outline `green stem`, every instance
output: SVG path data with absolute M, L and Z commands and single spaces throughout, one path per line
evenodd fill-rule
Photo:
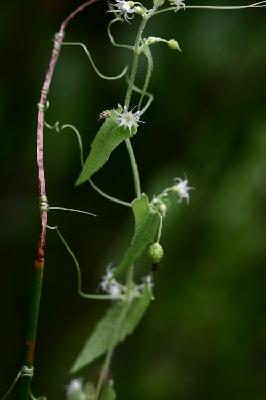
M 131 144 L 130 139 L 126 139 L 126 145 L 128 152 L 131 164 L 135 188 L 135 192 L 137 197 L 140 198 L 141 194 L 141 190 L 140 181 L 137 163 L 135 157 L 132 145 Z
M 131 72 L 129 83 L 126 95 L 125 100 L 124 106 L 128 109 L 130 102 L 134 86 L 134 83 L 137 71 L 140 53 L 140 44 L 142 39 L 142 35 L 149 17 L 149 14 L 146 14 L 143 18 L 138 31 L 134 47 L 134 53 Z M 134 152 L 129 138 L 126 141 L 126 146 L 128 151 L 132 169 L 136 196 L 139 198 L 141 195 L 140 179 L 139 176 L 138 168 L 134 154 Z
M 129 107 L 133 89 L 133 87 L 137 71 L 140 53 L 140 44 L 142 39 L 142 35 L 146 25 L 149 18 L 149 14 L 146 14 L 143 18 L 138 31 L 134 47 L 134 53 L 132 66 L 130 78 L 128 87 L 125 99 L 125 107 L 127 108 Z
M 160 242 L 162 231 L 163 218 L 161 214 L 159 214 L 160 218 L 160 222 L 158 231 L 157 242 L 160 243 Z
M 24 360 L 24 365 L 28 367 L 28 368 L 32 368 L 33 366 L 35 347 L 38 322 L 39 311 L 41 296 L 43 275 L 44 261 L 37 256 L 35 263 L 34 272 L 33 286 L 30 306 L 29 319 L 29 323 L 27 331 L 26 342 L 26 348 Z M 25 400 L 29 398 L 30 384 L 31 384 L 32 376 L 21 376 L 20 397 L 21 400 Z

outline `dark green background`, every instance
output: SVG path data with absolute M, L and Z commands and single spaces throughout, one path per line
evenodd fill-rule
M 261 400 L 266 399 L 266 271 L 265 267 L 266 159 L 266 80 L 266 9 L 224 12 L 187 10 L 154 18 L 147 27 L 147 35 L 176 38 L 183 50 L 181 54 L 161 45 L 153 47 L 155 69 L 150 90 L 155 94 L 155 100 L 133 142 L 140 170 L 143 189 L 151 196 L 172 184 L 172 178 L 186 174 L 192 187 L 190 204 L 177 204 L 166 218 L 162 237 L 165 253 L 160 272 L 156 275 L 155 300 L 137 331 L 117 351 L 113 360 L 112 371 L 119 400 L 222 400 L 226 399 Z M 45 0 L 36 2 L 24 1 L 3 2 L 0 7 L 1 67 L 0 115 L 1 121 L 1 314 L 1 358 L 0 395 L 4 392 L 21 365 L 31 285 L 31 275 L 39 229 L 35 156 L 36 106 L 50 54 L 53 35 L 62 20 L 79 2 L 63 0 Z M 98 214 L 98 219 L 69 214 L 49 213 L 49 224 L 58 224 L 78 255 L 83 270 L 84 290 L 95 290 L 107 264 L 119 260 L 131 237 L 133 222 L 130 211 L 107 202 L 86 185 L 75 189 L 74 184 L 79 172 L 79 159 L 75 139 L 70 132 L 60 134 L 45 132 L 45 155 L 49 204 L 89 210 Z M 69 381 L 68 370 L 95 322 L 104 312 L 106 304 L 85 301 L 76 296 L 76 277 L 72 262 L 54 232 L 48 232 L 47 255 L 33 389 L 36 394 L 47 394 L 49 400 L 64 399 L 64 386 Z M 123 102 L 126 88 L 124 81 L 110 82 L 99 80 L 80 48 L 64 48 L 56 70 L 49 98 L 50 106 L 47 116 L 48 122 L 74 123 L 82 132 L 86 154 L 90 143 L 100 124 L 97 120 L 99 112 Z M 97 63 L 104 73 L 118 73 L 130 59 L 127 51 L 112 48 L 108 41 L 105 27 L 110 18 L 104 3 L 100 2 L 89 9 L 72 23 L 67 33 L 67 40 L 84 41 L 91 50 Z M 95 181 L 109 193 L 130 201 L 133 195 L 133 185 L 125 147 L 121 146 L 112 156 L 110 162 L 96 177 Z M 121 42 L 131 42 L 139 19 L 135 17 L 133 25 L 122 24 L 113 30 Z M 86 379 L 96 379 L 100 363 L 80 373 Z M 149 272 L 149 265 L 145 259 L 141 266 L 143 274 Z M 200 4 L 194 0 L 186 4 Z

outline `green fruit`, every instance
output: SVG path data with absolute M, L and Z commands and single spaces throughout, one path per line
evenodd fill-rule
M 164 254 L 163 248 L 162 247 L 160 243 L 156 242 L 156 243 L 151 244 L 148 250 L 148 255 L 150 259 L 152 264 L 156 264 L 160 262 Z

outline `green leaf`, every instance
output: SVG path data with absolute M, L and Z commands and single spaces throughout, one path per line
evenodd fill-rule
M 113 150 L 121 143 L 135 134 L 137 130 L 134 126 L 131 131 L 127 128 L 119 127 L 117 123 L 117 115 L 115 111 L 116 110 L 112 110 L 109 117 L 105 121 L 97 133 L 91 145 L 91 149 L 88 157 L 85 162 L 84 166 L 76 183 L 77 186 L 83 183 L 87 180 L 91 178 L 93 174 L 99 170 L 108 160 Z
M 115 271 L 114 275 L 116 276 L 122 273 L 127 270 L 130 266 L 134 264 L 137 259 L 141 256 L 147 246 L 153 242 L 156 235 L 158 231 L 160 222 L 160 218 L 159 214 L 157 210 L 153 205 L 149 204 L 148 198 L 146 194 L 142 194 L 141 198 L 134 200 L 132 204 L 135 220 L 135 232 L 131 242 L 130 246 L 122 260 Z
M 93 332 L 85 343 L 82 349 L 70 371 L 71 373 L 75 373 L 99 357 L 106 353 L 110 346 L 114 345 L 114 347 L 125 339 L 125 337 L 132 333 L 142 318 L 151 300 L 150 292 L 147 286 L 145 286 L 144 290 L 140 297 L 135 298 L 130 304 L 121 301 L 114 303 L 104 316 L 96 326 Z M 127 312 L 125 313 L 125 307 L 127 307 Z M 121 317 L 125 314 L 121 322 Z M 115 343 L 113 344 L 115 337 L 116 337 Z
M 142 295 L 139 297 L 134 299 L 131 304 L 127 313 L 126 317 L 123 322 L 122 324 L 120 333 L 119 338 L 119 342 L 122 342 L 128 335 L 132 334 L 134 330 L 140 322 L 151 301 L 151 293 L 149 288 L 145 285 Z
M 108 386 L 105 388 L 104 389 L 102 394 L 100 398 L 100 400 L 116 400 L 116 394 L 113 387 L 113 382 L 111 381 L 109 381 Z

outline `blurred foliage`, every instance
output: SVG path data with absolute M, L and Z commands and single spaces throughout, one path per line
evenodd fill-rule
M 118 399 L 163 400 L 264 399 L 266 391 L 266 290 L 265 250 L 266 224 L 266 158 L 265 69 L 266 9 L 223 12 L 189 10 L 154 18 L 147 29 L 147 35 L 178 39 L 183 53 L 170 52 L 164 45 L 153 46 L 155 69 L 150 90 L 155 94 L 155 101 L 143 119 L 147 122 L 133 140 L 142 178 L 142 185 L 150 196 L 171 185 L 173 177 L 187 173 L 190 185 L 195 187 L 189 206 L 179 205 L 168 214 L 162 237 L 165 253 L 160 272 L 156 276 L 155 300 L 137 331 L 116 351 L 112 371 Z M 2 394 L 21 365 L 36 240 L 39 232 L 35 154 L 36 106 L 52 44 L 52 37 L 64 16 L 80 2 L 72 0 L 21 1 L 1 3 L 1 68 L 0 115 L 2 136 L 0 153 L 1 177 L 1 308 L 2 316 L 0 389 Z M 59 213 L 49 213 L 50 224 L 58 224 L 78 255 L 84 274 L 84 289 L 94 290 L 108 262 L 119 260 L 132 235 L 133 221 L 130 211 L 109 203 L 88 187 L 73 188 L 80 171 L 78 151 L 73 134 L 47 132 L 44 140 L 49 204 L 89 210 L 99 215 L 97 219 Z M 52 399 L 63 399 L 69 368 L 94 324 L 104 312 L 106 305 L 78 298 L 76 294 L 76 276 L 72 262 L 54 232 L 48 232 L 47 257 L 33 390 Z M 57 69 L 49 98 L 51 104 L 47 116 L 48 122 L 74 123 L 82 132 L 86 153 L 94 134 L 99 129 L 98 113 L 123 101 L 126 83 L 100 81 L 79 48 L 64 48 Z M 107 38 L 106 25 L 110 18 L 104 2 L 99 2 L 73 22 L 67 33 L 67 40 L 83 41 L 87 44 L 104 73 L 117 73 L 130 59 L 126 51 L 111 48 Z M 97 183 L 107 191 L 126 200 L 133 197 L 133 184 L 126 152 L 122 145 L 112 157 L 110 162 L 96 177 Z M 122 42 L 132 41 L 138 17 L 131 25 L 124 24 L 115 28 L 115 33 Z M 84 371 L 84 379 L 94 379 L 100 370 L 95 365 Z M 149 271 L 150 265 L 143 259 L 142 273 Z

